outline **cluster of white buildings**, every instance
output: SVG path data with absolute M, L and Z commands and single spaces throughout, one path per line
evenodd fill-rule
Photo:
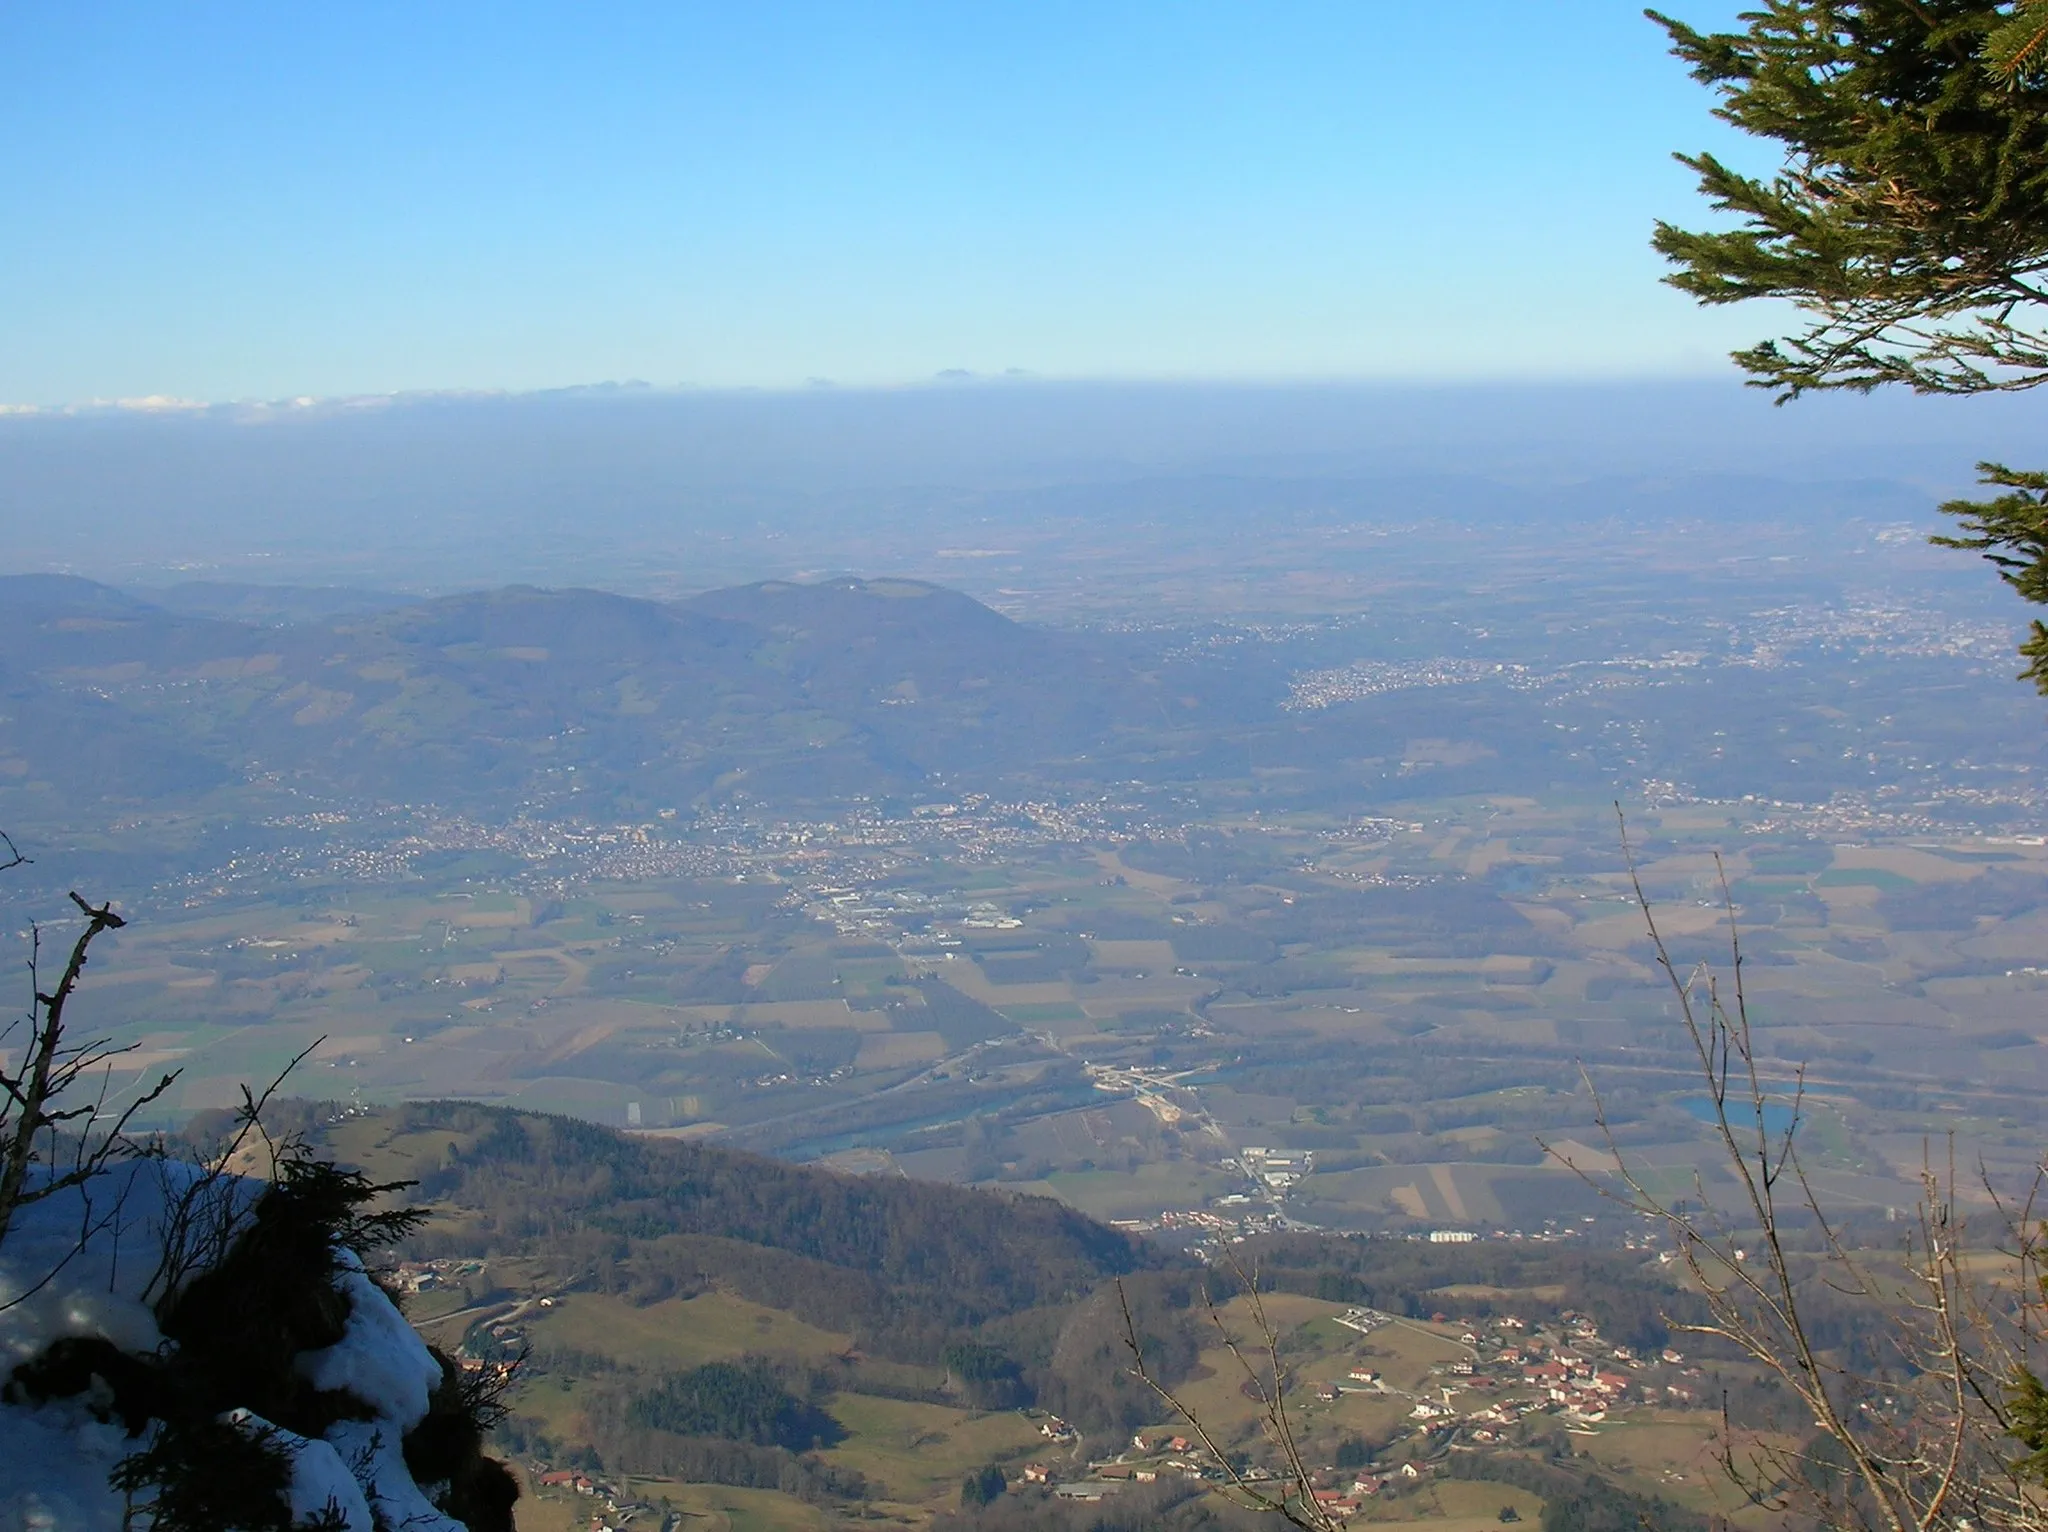
M 1280 1197 L 1314 1170 L 1314 1154 L 1309 1151 L 1281 1151 L 1262 1146 L 1246 1146 L 1239 1151 L 1238 1162 L 1248 1178 L 1263 1185 L 1272 1194 Z

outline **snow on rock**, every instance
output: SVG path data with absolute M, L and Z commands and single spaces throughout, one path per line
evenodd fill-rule
M 395 1532 L 466 1532 L 462 1525 L 434 1507 L 412 1478 L 405 1463 L 398 1433 L 387 1423 L 375 1421 L 343 1421 L 327 1429 L 326 1438 L 348 1466 L 383 1525 Z
M 380 1420 L 403 1432 L 415 1426 L 427 1413 L 429 1396 L 441 1381 L 441 1368 L 424 1343 L 382 1291 L 365 1275 L 354 1255 L 338 1251 L 342 1268 L 335 1286 L 349 1298 L 350 1310 L 343 1338 L 331 1347 L 301 1354 L 294 1365 L 300 1374 L 321 1391 L 345 1390 L 375 1410 Z
M 375 1523 L 363 1490 L 350 1472 L 337 1448 L 327 1441 L 305 1437 L 278 1426 L 246 1410 L 231 1411 L 229 1418 L 253 1434 L 264 1433 L 270 1443 L 291 1457 L 291 1477 L 288 1493 L 290 1512 L 295 1523 L 306 1524 L 338 1510 L 343 1518 L 339 1532 L 375 1532 Z
M 0 1530 L 14 1532 L 122 1532 L 122 1501 L 108 1486 L 108 1476 L 116 1465 L 137 1447 L 118 1422 L 97 1422 L 82 1401 L 66 1400 L 31 1409 L 0 1404 Z
M 178 1209 L 238 1219 L 261 1189 L 226 1177 L 208 1183 L 196 1167 L 170 1160 L 138 1159 L 112 1167 L 94 1180 L 18 1209 L 0 1250 L 0 1380 L 63 1337 L 99 1337 L 132 1354 L 151 1355 L 164 1343 L 145 1297 L 160 1274 L 167 1225 Z M 138 1446 L 119 1423 L 95 1419 L 92 1394 L 33 1406 L 0 1403 L 0 1532 L 52 1529 L 116 1532 L 122 1525 L 122 1502 L 108 1486 L 108 1473 Z
M 233 1231 L 265 1189 L 263 1182 L 228 1176 L 208 1179 L 195 1166 L 144 1158 L 119 1165 L 95 1180 L 19 1210 L 0 1248 L 0 1382 L 63 1337 L 96 1337 L 146 1361 L 166 1347 L 149 1304 L 162 1298 L 165 1231 L 188 1209 Z M 414 1483 L 403 1460 L 403 1436 L 427 1414 L 429 1396 L 441 1380 L 441 1366 L 352 1254 L 339 1252 L 335 1286 L 350 1304 L 343 1338 L 333 1346 L 301 1354 L 293 1365 L 320 1390 L 346 1390 L 374 1417 L 335 1424 L 322 1440 L 310 1439 L 238 1411 L 229 1416 L 274 1432 L 271 1441 L 291 1455 L 290 1501 L 294 1522 L 307 1523 L 332 1502 L 340 1507 L 350 1532 L 464 1532 L 461 1524 L 437 1510 Z M 149 1438 L 127 1436 L 122 1422 L 95 1418 L 110 1400 L 98 1385 L 86 1394 L 35 1404 L 0 1400 L 0 1532 L 118 1532 L 124 1526 L 122 1498 L 108 1485 L 109 1472 Z
M 144 1158 L 123 1162 L 90 1181 L 17 1209 L 0 1251 L 0 1371 L 8 1371 L 62 1337 L 101 1337 L 131 1354 L 153 1352 L 162 1341 L 147 1301 L 158 1296 L 167 1225 L 176 1219 L 202 1224 L 222 1217 L 239 1221 L 262 1188 L 236 1177 L 207 1178 L 198 1168 L 179 1161 Z
M 336 1422 L 324 1435 L 351 1468 L 385 1526 L 410 1532 L 462 1532 L 461 1524 L 437 1511 L 413 1481 L 402 1456 L 402 1435 L 427 1415 L 429 1396 L 441 1381 L 442 1367 L 384 1293 L 367 1276 L 351 1252 L 338 1252 L 337 1289 L 347 1295 L 351 1307 L 342 1339 L 332 1347 L 301 1354 L 294 1366 L 317 1390 L 345 1390 L 378 1412 L 375 1420 Z

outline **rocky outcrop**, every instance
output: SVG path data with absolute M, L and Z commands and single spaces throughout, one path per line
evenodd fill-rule
M 409 1215 L 366 1211 L 381 1189 L 333 1166 L 302 1157 L 287 1159 L 271 1182 L 218 1174 L 172 1160 L 128 1160 L 88 1184 L 18 1210 L 0 1255 L 0 1532 L 150 1528 L 163 1532 L 314 1528 L 335 1532 L 511 1532 L 515 1481 L 481 1450 L 494 1406 L 492 1389 L 425 1344 L 363 1264 L 363 1256 L 405 1229 Z

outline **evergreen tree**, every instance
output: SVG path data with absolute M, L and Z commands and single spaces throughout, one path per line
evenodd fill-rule
M 1783 167 L 1768 179 L 1741 174 L 1711 154 L 1681 155 L 1711 205 L 1738 220 L 1735 228 L 1699 233 L 1659 222 L 1653 244 L 1677 268 L 1666 280 L 1708 305 L 1775 297 L 1790 301 L 1806 319 L 1799 333 L 1735 352 L 1736 363 L 1784 402 L 1810 390 L 1870 390 L 1895 383 L 1929 395 L 2022 391 L 2048 382 L 2048 0 L 1764 0 L 1737 32 L 1705 33 L 1651 10 L 1699 81 L 1719 94 L 1718 117 L 1783 149 Z M 1961 535 L 1933 541 L 1983 554 L 2025 601 L 2048 606 L 2048 474 L 1980 462 L 1982 483 L 2006 492 L 1986 501 L 1952 500 L 1941 508 L 1961 522 Z M 1979 1399 L 2026 1454 L 2004 1465 L 2021 1483 L 2048 1484 L 2048 1387 L 2026 1365 L 2014 1365 L 2002 1400 L 1985 1388 Z M 1938 1495 L 1924 1525 L 2040 1525 L 2031 1496 L 2010 1520 L 1981 1514 L 1970 1492 L 1949 1505 Z M 1849 1460 L 1831 1449 L 1860 1447 L 1853 1432 L 1808 1452 L 1812 1475 L 1850 1485 Z M 2048 694 L 2048 625 L 2036 619 L 2022 648 L 2028 679 Z M 1552 1503 L 1544 1525 L 1569 1512 Z
M 961 1498 L 963 1507 L 983 1506 L 994 1502 L 1007 1492 L 1007 1482 L 1002 1467 L 992 1464 L 966 1476 L 962 1483 Z
M 1701 232 L 1658 223 L 1653 244 L 1677 269 L 1666 279 L 1707 305 L 1779 297 L 1805 316 L 1800 331 L 1734 353 L 1753 381 L 1786 401 L 1810 390 L 1870 390 L 1893 383 L 1934 395 L 2026 390 L 2048 381 L 2048 0 L 1765 0 L 1736 32 L 1704 33 L 1652 10 L 1679 55 L 1720 99 L 1715 113 L 1741 130 L 1782 147 L 1784 166 L 1771 177 L 1746 176 L 1711 154 L 1681 155 L 1713 207 L 1738 219 L 1735 228 Z M 1942 508 L 1962 522 L 1962 535 L 1935 541 L 1983 553 L 2026 601 L 2048 605 L 2048 476 L 1980 463 L 1984 483 L 2008 492 L 1987 501 L 1952 501 Z M 2048 626 L 2036 621 L 2021 651 L 2036 687 L 2048 694 Z

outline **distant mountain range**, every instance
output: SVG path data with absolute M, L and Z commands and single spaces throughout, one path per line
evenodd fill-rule
M 1281 676 L 1238 666 L 1227 682 L 1194 666 L 1163 664 L 1116 637 L 1028 627 L 951 590 L 909 580 L 767 582 L 668 603 L 590 591 L 516 587 L 431 600 L 229 585 L 180 586 L 147 598 L 75 577 L 0 577 L 0 808 L 15 824 L 95 803 L 185 798 L 259 779 L 387 800 L 504 805 L 579 794 L 590 807 L 645 812 L 735 798 L 816 802 L 901 792 L 967 773 L 981 780 L 1047 770 L 1087 777 L 1199 753 L 1216 725 L 1271 711 L 1285 692 Z

